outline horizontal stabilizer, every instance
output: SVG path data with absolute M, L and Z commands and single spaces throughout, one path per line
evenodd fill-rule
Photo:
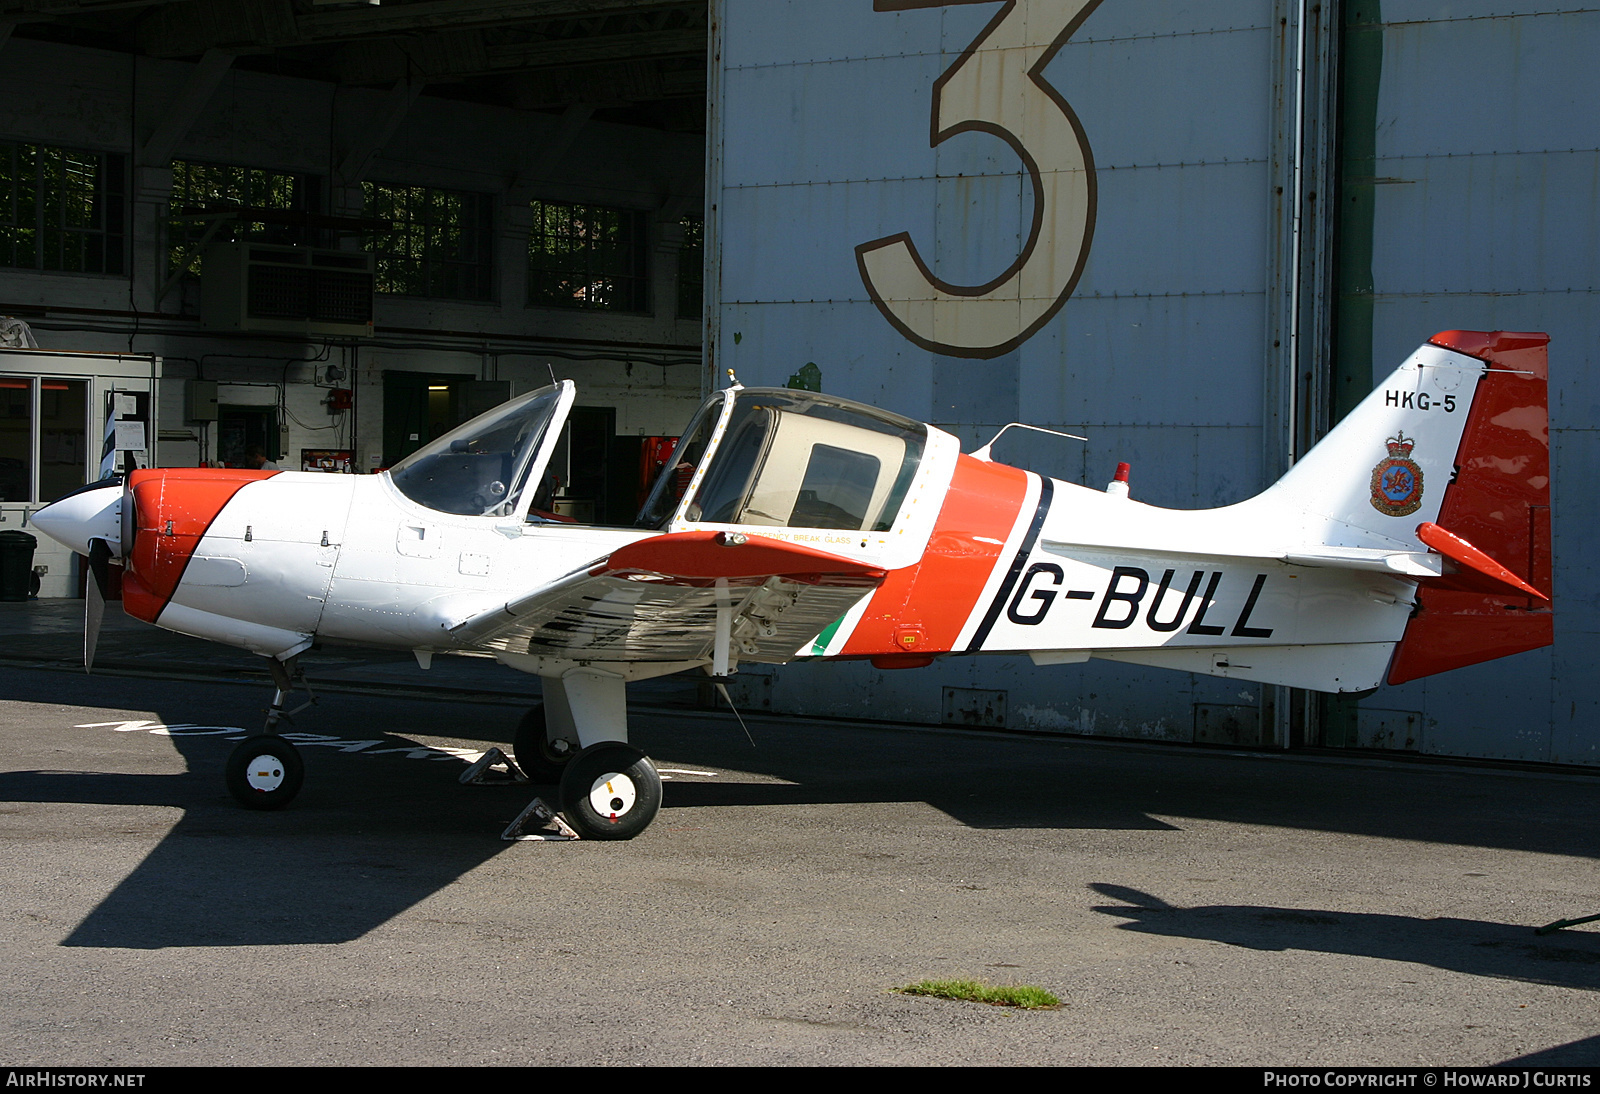
M 1462 538 L 1430 522 L 1425 522 L 1416 529 L 1419 540 L 1457 563 L 1485 576 L 1515 593 L 1523 592 L 1548 602 L 1550 598 Z
M 1330 546 L 1320 546 L 1286 553 L 1281 560 L 1291 564 L 1364 570 L 1418 578 L 1439 577 L 1443 571 L 1440 557 L 1429 552 L 1416 552 Z

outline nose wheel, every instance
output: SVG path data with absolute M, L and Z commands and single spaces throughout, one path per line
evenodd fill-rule
M 225 767 L 225 781 L 231 795 L 244 807 L 256 810 L 272 810 L 284 807 L 297 796 L 303 783 L 304 771 L 297 749 L 288 741 L 278 735 L 264 734 L 248 738 L 235 747 Z
M 561 776 L 560 788 L 563 811 L 569 823 L 587 840 L 626 840 L 638 835 L 651 823 L 660 809 L 662 798 L 661 780 L 651 760 L 637 748 L 618 742 L 601 742 L 587 748 L 572 759 Z

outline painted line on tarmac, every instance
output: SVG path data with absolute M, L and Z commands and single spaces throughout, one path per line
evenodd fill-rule
M 342 752 L 370 756 L 400 754 L 409 759 L 475 762 L 486 753 L 482 750 L 416 744 L 397 746 L 389 739 L 347 739 L 329 735 L 294 732 L 277 734 L 300 747 L 332 747 Z M 185 723 L 169 724 L 143 720 L 122 720 L 109 722 L 79 724 L 72 727 L 109 729 L 115 732 L 141 732 L 170 737 L 194 737 L 217 736 L 230 741 L 244 740 L 253 735 L 241 727 Z
M 400 754 L 409 759 L 424 760 L 458 761 L 468 764 L 475 763 L 486 754 L 486 750 L 433 746 L 418 744 L 395 746 L 392 740 L 382 739 L 355 740 L 329 735 L 296 732 L 277 734 L 300 747 L 330 747 L 345 753 L 371 756 Z M 120 720 L 105 722 L 77 724 L 73 728 L 109 729 L 115 732 L 140 732 L 169 737 L 195 737 L 216 736 L 228 741 L 242 741 L 253 735 L 241 727 L 187 723 L 168 724 L 146 720 Z M 678 775 L 714 778 L 717 772 L 658 767 L 658 772 L 664 776 Z

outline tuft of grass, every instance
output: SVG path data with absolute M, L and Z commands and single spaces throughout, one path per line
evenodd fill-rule
M 1006 985 L 994 986 L 971 980 L 925 980 L 894 990 L 900 993 L 979 1002 L 999 1006 L 1008 1006 L 1026 1009 L 1046 1009 L 1059 1007 L 1062 1003 L 1057 996 L 1041 988 L 1027 985 Z

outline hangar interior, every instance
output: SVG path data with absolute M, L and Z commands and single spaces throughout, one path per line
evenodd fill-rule
M 0 526 L 19 527 L 27 511 L 98 475 L 106 414 L 141 425 L 147 444 L 131 458 L 161 466 L 244 465 L 252 447 L 284 469 L 375 471 L 508 396 L 570 376 L 581 392 L 559 467 L 558 509 L 580 518 L 627 522 L 637 508 L 651 437 L 676 434 L 699 400 L 707 3 L 603 0 L 183 0 L 0 0 L 0 315 L 13 318 L 11 344 L 40 349 L 4 357 L 5 430 L 0 435 Z M 39 544 L 42 595 L 77 596 L 80 577 L 70 556 Z

